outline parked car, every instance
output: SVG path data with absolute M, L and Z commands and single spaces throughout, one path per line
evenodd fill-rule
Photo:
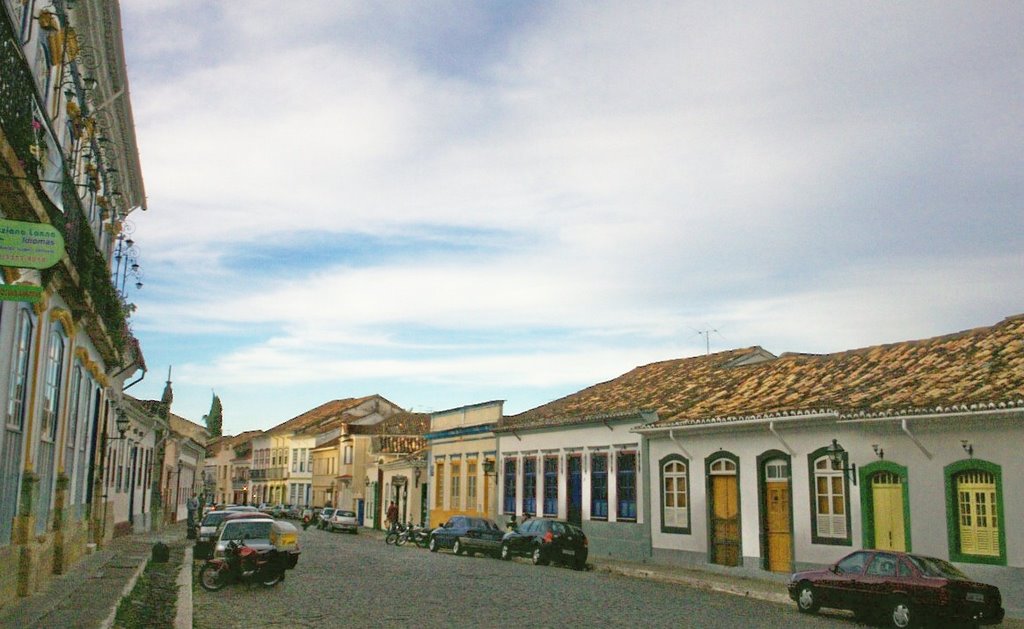
M 788 585 L 789 595 L 797 604 L 800 612 L 812 613 L 823 607 L 853 610 L 860 617 L 869 618 L 876 613 L 884 618 L 888 625 L 899 629 L 922 624 L 923 620 L 977 624 L 999 624 L 1005 615 L 998 587 L 974 581 L 947 561 L 921 555 L 889 551 L 862 550 L 851 553 L 825 569 L 793 573 Z
M 523 521 L 510 532 L 505 533 L 501 543 L 501 558 L 507 560 L 516 555 L 530 557 L 534 565 L 544 565 L 553 562 L 569 565 L 578 570 L 584 569 L 587 563 L 589 540 L 580 528 L 567 522 L 550 518 L 532 518 Z
M 287 554 L 283 559 L 287 568 L 294 568 L 301 553 L 298 540 L 298 531 L 291 523 L 275 520 L 262 513 L 228 513 L 218 527 L 213 552 L 213 557 L 224 557 L 229 541 L 243 541 L 248 546 L 260 552 L 274 549 Z
M 227 505 L 221 509 L 225 511 L 238 512 L 257 512 L 259 511 L 256 507 L 244 505 Z
M 428 546 L 431 552 L 436 552 L 442 548 L 451 548 L 456 555 L 466 553 L 471 555 L 477 552 L 491 554 L 499 556 L 504 531 L 493 521 L 486 518 L 456 515 L 450 518 L 445 524 L 431 531 Z
M 328 523 L 335 510 L 334 508 L 326 507 L 320 511 L 316 524 L 318 528 L 323 529 L 328 529 Z
M 336 509 L 328 521 L 328 526 L 330 530 L 343 530 L 354 534 L 358 534 L 358 520 L 355 512 L 346 510 Z
M 215 511 L 217 510 L 206 513 L 199 524 L 196 541 L 193 552 L 196 559 L 208 559 L 212 557 L 214 542 L 218 526 L 231 511 Z

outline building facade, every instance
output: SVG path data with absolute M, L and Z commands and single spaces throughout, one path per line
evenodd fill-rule
M 625 411 L 577 417 L 526 413 L 502 419 L 494 431 L 497 436 L 498 455 L 499 510 L 504 521 L 520 521 L 529 516 L 557 517 L 581 526 L 593 545 L 602 553 L 641 559 L 650 555 L 649 523 L 645 510 L 645 481 L 641 473 L 646 457 L 641 438 L 632 429 L 656 418 L 654 413 Z
M 502 417 L 503 401 L 498 400 L 460 407 L 434 413 L 430 417 L 430 432 L 425 436 L 429 445 L 430 463 L 429 523 L 431 527 L 440 526 L 453 515 L 477 515 L 493 519 L 497 518 L 497 493 L 495 485 L 495 472 L 497 449 L 497 440 L 493 431 Z
M 88 543 L 103 544 L 114 528 L 105 526 L 109 508 L 102 438 L 117 436 L 116 419 L 126 381 L 131 384 L 145 368 L 141 350 L 127 327 L 124 296 L 112 281 L 111 259 L 128 215 L 145 204 L 123 55 L 118 3 L 89 0 L 75 3 L 3 0 L 0 7 L 0 218 L 8 229 L 21 229 L 26 223 L 49 241 L 47 250 L 3 260 L 2 289 L 7 296 L 0 306 L 0 397 L 5 416 L 0 445 L 0 603 L 32 593 L 83 555 Z M 130 498 L 142 499 L 130 485 L 133 473 L 136 483 L 155 442 L 144 420 L 127 428 L 131 440 L 115 448 L 123 484 L 127 475 Z

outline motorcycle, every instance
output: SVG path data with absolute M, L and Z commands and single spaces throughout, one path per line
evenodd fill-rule
M 409 527 L 400 523 L 394 523 L 388 531 L 385 537 L 385 544 L 396 544 L 400 536 L 403 532 L 407 531 Z
M 399 546 L 403 545 L 409 541 L 422 548 L 427 548 L 429 544 L 429 540 L 431 529 L 428 527 L 410 525 L 398 535 L 395 544 Z
M 231 582 L 256 582 L 266 587 L 273 587 L 283 580 L 285 568 L 283 558 L 276 549 L 262 552 L 245 545 L 244 541 L 231 540 L 228 544 L 224 558 L 216 558 L 206 561 L 199 572 L 199 581 L 201 586 L 208 591 L 218 591 Z

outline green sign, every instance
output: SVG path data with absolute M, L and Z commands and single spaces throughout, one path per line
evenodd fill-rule
M 43 290 L 41 286 L 27 285 L 5 285 L 0 285 L 0 301 L 19 301 L 32 303 L 36 303 L 40 300 Z
M 43 269 L 51 267 L 58 263 L 65 253 L 63 238 L 59 231 L 50 224 L 7 220 L 0 219 L 0 266 L 22 268 Z

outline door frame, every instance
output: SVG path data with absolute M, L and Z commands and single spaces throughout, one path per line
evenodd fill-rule
M 714 500 L 713 477 L 711 470 L 711 465 L 722 458 L 732 461 L 736 467 L 734 476 L 736 482 L 737 554 L 737 566 L 742 566 L 744 560 L 742 542 L 743 533 L 742 528 L 742 501 L 740 491 L 740 476 L 741 470 L 739 457 L 731 452 L 720 449 L 704 459 L 706 488 L 707 557 L 708 564 L 721 565 L 714 561 L 715 554 L 714 549 L 715 545 L 714 526 Z
M 889 461 L 880 460 L 863 466 L 858 471 L 859 480 L 862 488 L 860 492 L 863 545 L 865 549 L 876 549 L 874 518 L 873 489 L 870 478 L 879 472 L 888 472 L 900 478 L 902 487 L 902 499 L 906 552 L 913 552 L 911 536 L 911 517 L 909 495 L 908 467 Z
M 761 552 L 760 566 L 764 570 L 769 570 L 769 545 L 767 531 L 768 518 L 767 513 L 767 481 L 764 468 L 765 463 L 770 460 L 777 459 L 785 460 L 789 468 L 788 485 L 788 511 L 790 530 L 790 558 L 791 568 L 796 564 L 794 524 L 793 493 L 793 467 L 791 455 L 781 450 L 773 449 L 764 452 L 756 457 L 758 494 L 759 524 L 759 541 Z

